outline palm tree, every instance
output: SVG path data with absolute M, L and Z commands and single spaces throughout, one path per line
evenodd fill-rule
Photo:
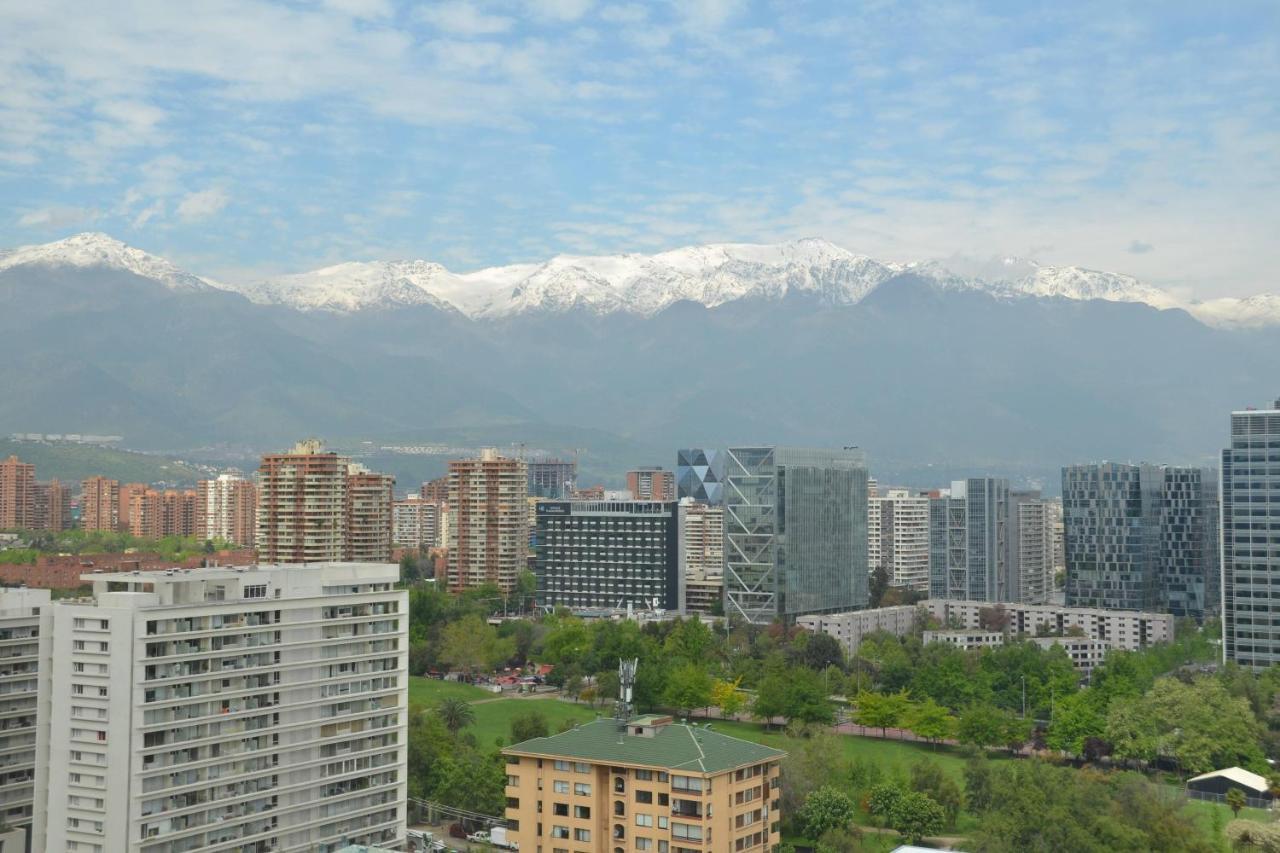
M 450 732 L 455 734 L 460 730 L 472 724 L 475 720 L 475 711 L 469 703 L 459 698 L 451 697 L 441 701 L 437 707 L 437 712 Z

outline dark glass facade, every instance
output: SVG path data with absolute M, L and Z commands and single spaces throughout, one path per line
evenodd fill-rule
M 554 607 L 561 606 L 577 609 L 622 608 L 680 610 L 683 576 L 679 566 L 677 504 L 673 502 L 641 501 L 554 501 L 538 503 L 536 517 L 538 547 L 535 563 L 538 605 Z
M 717 506 L 721 505 L 723 500 L 723 486 L 725 470 L 725 452 L 720 450 L 711 450 L 697 448 L 678 450 L 676 471 L 677 485 L 677 499 L 691 498 L 701 503 Z

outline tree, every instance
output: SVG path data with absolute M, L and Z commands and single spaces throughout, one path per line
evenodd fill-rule
M 1247 801 L 1245 795 L 1241 789 L 1232 787 L 1225 795 L 1225 802 L 1232 810 L 1233 816 L 1237 817 L 1242 808 L 1246 805 Z
M 842 666 L 844 662 L 844 652 L 838 640 L 834 637 L 824 632 L 806 633 L 800 635 L 801 642 L 799 650 L 799 657 L 802 664 L 815 671 L 823 670 L 829 666 Z
M 983 607 L 979 609 L 978 616 L 979 627 L 983 630 L 989 631 L 1002 632 L 1009 628 L 1010 618 L 1002 603 L 989 607 Z
M 914 704 L 908 710 L 905 724 L 916 734 L 934 743 L 951 736 L 955 730 L 955 719 L 946 708 L 929 698 L 925 702 Z
M 467 701 L 454 697 L 442 699 L 436 707 L 436 712 L 450 732 L 455 734 L 475 722 L 475 710 Z
M 869 608 L 880 608 L 883 598 L 889 586 L 890 578 L 887 568 L 882 564 L 878 564 L 872 572 L 869 588 Z
M 1017 721 L 1010 713 L 987 705 L 975 704 L 968 707 L 960 716 L 957 723 L 957 738 L 961 743 L 981 747 L 1005 746 L 1009 743 L 1011 734 Z
M 844 827 L 846 828 L 829 830 L 817 839 L 815 853 L 853 853 L 862 849 L 860 842 L 860 835 L 854 827 Z
M 501 814 L 506 807 L 505 788 L 505 766 L 499 753 L 483 756 L 469 749 L 446 756 L 439 786 L 435 793 L 436 800 L 454 807 L 486 814 Z
M 988 760 L 980 755 L 969 760 L 966 764 L 963 772 L 965 781 L 965 798 L 968 809 L 975 814 L 980 815 L 986 812 L 993 804 L 993 791 L 994 781 L 992 768 Z
M 887 727 L 901 727 L 906 720 L 910 705 L 909 694 L 904 690 L 896 693 L 882 694 L 863 691 L 857 695 L 854 719 L 861 726 L 880 728 L 883 736 L 887 733 Z
M 671 672 L 667 682 L 664 698 L 667 703 L 687 716 L 695 708 L 711 705 L 712 689 L 712 679 L 703 666 L 693 662 L 688 662 L 677 667 Z
M 790 721 L 810 723 L 830 723 L 835 716 L 819 675 L 811 670 L 802 668 L 791 672 L 776 672 L 766 676 L 757 687 L 757 693 L 752 709 L 754 717 L 769 723 L 776 717 L 783 717 Z
M 512 743 L 519 743 L 536 738 L 547 737 L 549 733 L 549 727 L 547 719 L 541 712 L 535 709 L 530 709 L 513 717 L 510 724 Z
M 910 777 L 911 789 L 927 795 L 943 809 L 946 820 L 946 826 L 954 826 L 964 802 L 964 794 L 957 782 L 943 771 L 937 763 L 932 761 L 921 761 L 912 766 Z
M 1046 743 L 1049 747 L 1075 755 L 1085 755 L 1086 744 L 1105 735 L 1106 727 L 1105 709 L 1098 708 L 1101 697 L 1093 691 L 1087 689 L 1066 696 L 1056 703 L 1054 715 L 1046 735 Z
M 1280 853 L 1280 827 L 1275 824 L 1236 819 L 1225 826 L 1224 835 L 1234 845 L 1234 849 L 1247 850 L 1256 849 L 1264 853 Z
M 883 783 L 873 787 L 867 794 L 867 807 L 870 814 L 887 824 L 899 799 L 903 796 L 904 792 L 900 785 L 893 783 Z
M 942 807 L 926 794 L 913 791 L 902 792 L 895 802 L 889 815 L 889 826 L 901 834 L 909 843 L 918 844 L 924 837 L 936 835 L 942 831 L 945 825 L 945 813 Z
M 446 625 L 441 632 L 440 660 L 470 673 L 480 669 L 495 669 L 510 659 L 515 651 L 515 640 L 499 638 L 495 628 L 487 623 L 481 616 L 472 614 Z
M 847 777 L 848 771 L 840 738 L 826 731 L 819 731 L 806 738 L 789 740 L 786 757 L 782 761 L 780 790 L 781 810 L 783 814 L 794 815 L 799 813 L 811 792 L 835 779 Z
M 800 823 L 809 837 L 819 838 L 829 831 L 845 829 L 853 822 L 855 811 L 854 803 L 847 794 L 831 786 L 824 786 L 810 792 L 806 798 L 798 816 Z
M 711 703 L 719 709 L 724 717 L 733 718 L 743 707 L 745 703 L 744 695 L 739 688 L 741 676 L 731 681 L 716 679 L 712 685 L 711 698 Z

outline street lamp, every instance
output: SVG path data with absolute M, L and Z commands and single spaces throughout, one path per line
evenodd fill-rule
M 1020 678 L 1022 686 L 1022 718 L 1025 719 L 1026 715 L 1026 692 L 1025 675 L 1020 675 Z

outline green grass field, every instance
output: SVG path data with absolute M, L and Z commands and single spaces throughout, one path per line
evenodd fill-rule
M 505 744 L 510 742 L 510 725 L 513 718 L 531 708 L 544 715 L 552 732 L 559 731 L 567 722 L 586 722 L 596 718 L 598 711 L 587 706 L 559 700 L 554 697 L 519 699 L 506 694 L 501 697 L 484 689 L 461 683 L 411 676 L 409 690 L 411 703 L 430 705 L 446 698 L 461 698 L 473 704 L 476 720 L 468 730 L 482 747 L 492 746 L 500 736 Z
M 496 696 L 481 688 L 466 684 L 422 677 L 410 677 L 409 690 L 409 700 L 411 704 L 415 703 L 428 705 L 446 698 L 459 698 L 471 702 Z

